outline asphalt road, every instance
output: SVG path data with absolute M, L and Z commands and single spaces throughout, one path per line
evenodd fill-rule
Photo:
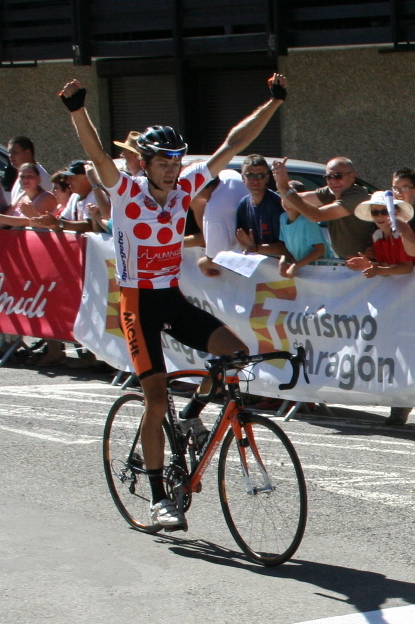
M 415 604 L 415 534 L 414 530 L 415 474 L 414 458 L 415 416 L 410 415 L 410 424 L 401 429 L 382 426 L 387 409 L 334 408 L 332 417 L 316 414 L 281 423 L 297 449 L 304 467 L 309 492 L 309 519 L 304 539 L 293 560 L 278 568 L 267 569 L 249 562 L 236 546 L 221 515 L 214 471 L 205 474 L 203 492 L 196 496 L 188 514 L 189 532 L 148 536 L 130 529 L 112 503 L 102 471 L 101 441 L 106 412 L 121 390 L 110 385 L 111 377 L 107 374 L 78 372 L 62 367 L 49 371 L 17 364 L 3 367 L 0 372 L 1 490 L 1 519 L 0 622 L 7 624 L 36 624 L 50 621 L 59 624 L 124 623 L 130 621 L 191 624 L 195 621 L 243 624 L 253 621 L 292 624 L 322 618 Z M 207 423 L 213 419 L 211 412 L 204 417 Z

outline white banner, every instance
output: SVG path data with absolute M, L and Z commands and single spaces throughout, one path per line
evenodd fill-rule
M 255 379 L 248 384 L 251 392 L 259 395 L 333 404 L 414 406 L 415 402 L 413 375 L 415 368 L 415 330 L 412 314 L 408 313 L 415 301 L 415 275 L 367 278 L 342 266 L 306 266 L 293 280 L 279 277 L 277 260 L 270 258 L 261 263 L 249 280 L 224 268 L 220 277 L 206 279 L 197 268 L 198 249 L 185 250 L 181 284 L 181 288 L 191 301 L 222 319 L 244 339 L 252 353 L 280 349 L 294 351 L 295 343 L 303 344 L 307 353 L 310 386 L 301 379 L 294 390 L 282 393 L 278 389 L 278 384 L 289 380 L 291 365 L 276 362 L 263 364 L 254 368 Z M 111 241 L 103 235 L 88 235 L 86 271 L 83 300 L 74 331 L 77 340 L 115 367 L 124 370 L 129 369 L 127 349 L 118 326 L 118 291 L 114 277 L 114 265 Z M 164 349 L 168 370 L 184 368 L 202 368 L 206 354 L 199 353 L 164 335 Z

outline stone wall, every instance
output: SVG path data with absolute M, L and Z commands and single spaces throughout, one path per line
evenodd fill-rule
M 17 135 L 29 136 L 35 144 L 37 160 L 51 173 L 69 163 L 73 159 L 86 157 L 76 135 L 75 130 L 71 123 L 69 113 L 62 104 L 57 95 L 62 86 L 69 80 L 75 77 L 88 84 L 88 109 L 95 124 L 99 125 L 98 92 L 98 81 L 94 67 L 75 67 L 70 63 L 58 62 L 60 63 L 41 63 L 35 68 L 0 68 L 0 96 L 1 104 L 0 127 L 0 143 L 6 145 L 10 138 Z
M 291 85 L 289 97 L 282 111 L 282 136 L 284 153 L 290 157 L 320 162 L 325 162 L 336 155 L 345 155 L 352 159 L 360 176 L 384 189 L 389 185 L 391 172 L 403 166 L 415 167 L 413 131 L 415 127 L 415 53 L 381 53 L 375 48 L 348 48 L 331 50 L 291 51 L 287 57 L 280 58 L 280 71 L 287 73 Z M 0 69 L 0 95 L 1 101 L 0 142 L 6 144 L 11 135 L 22 134 L 30 136 L 35 142 L 38 160 L 51 172 L 84 155 L 65 110 L 56 95 L 63 83 L 76 76 L 88 86 L 88 110 L 98 129 L 106 149 L 110 149 L 109 105 L 106 79 L 98 78 L 94 67 L 74 67 L 70 62 L 39 63 L 37 68 Z
M 415 167 L 414 140 L 415 116 L 415 53 L 381 53 L 375 48 L 349 48 L 337 50 L 295 51 L 280 60 L 280 71 L 287 73 L 291 86 L 290 94 L 283 112 L 283 152 L 290 157 L 320 162 L 324 162 L 337 155 L 344 155 L 352 159 L 359 175 L 384 189 L 390 185 L 391 171 L 404 166 Z

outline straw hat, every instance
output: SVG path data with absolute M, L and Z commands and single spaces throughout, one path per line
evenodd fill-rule
M 376 205 L 387 206 L 386 199 L 384 191 L 375 191 L 369 200 L 360 203 L 356 208 L 354 213 L 356 217 L 366 221 L 372 221 L 371 208 L 372 205 Z M 403 221 L 409 221 L 414 216 L 414 208 L 407 202 L 393 198 L 393 204 L 399 208 L 395 217 Z
M 140 155 L 139 151 L 135 148 L 137 148 L 137 140 L 140 135 L 140 133 L 136 131 L 130 131 L 124 143 L 122 142 L 117 141 L 113 141 L 113 143 L 117 146 L 121 147 L 135 153 L 135 154 Z

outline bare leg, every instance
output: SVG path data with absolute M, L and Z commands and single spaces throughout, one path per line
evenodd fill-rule
M 157 373 L 139 381 L 143 390 L 146 403 L 146 408 L 142 425 L 141 437 L 146 467 L 150 470 L 159 469 L 163 467 L 164 452 L 164 434 L 162 425 L 167 409 L 166 377 L 165 373 Z
M 214 355 L 220 356 L 221 355 L 232 355 L 236 351 L 242 351 L 247 354 L 249 353 L 249 349 L 231 329 L 225 325 L 216 329 L 211 335 L 208 342 L 208 351 Z

